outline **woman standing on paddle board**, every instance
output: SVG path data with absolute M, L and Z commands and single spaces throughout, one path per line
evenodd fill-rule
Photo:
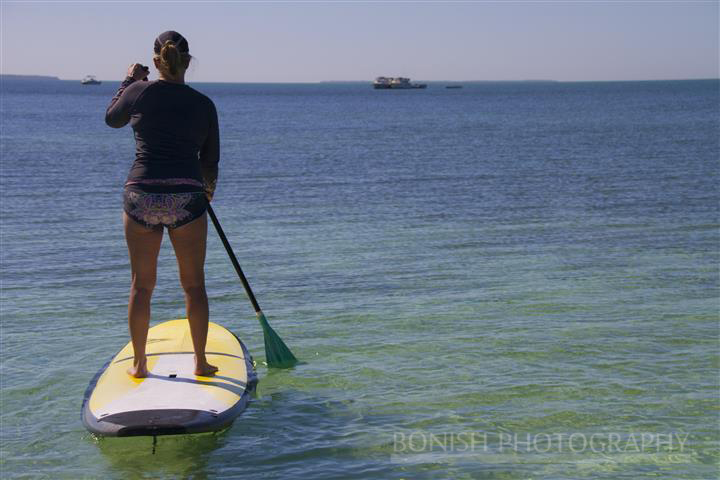
M 145 349 L 150 317 L 150 302 L 156 279 L 157 260 L 165 226 L 166 227 L 178 261 L 180 281 L 185 294 L 186 306 L 195 353 L 196 375 L 212 375 L 218 369 L 207 362 L 205 355 L 209 316 L 208 302 L 204 280 L 204 267 L 207 233 L 207 206 L 213 195 L 217 178 L 219 155 L 219 138 L 217 113 L 213 101 L 185 84 L 184 77 L 191 59 L 187 40 L 176 31 L 167 31 L 158 36 L 154 44 L 154 64 L 159 74 L 158 81 L 147 81 L 148 68 L 138 63 L 132 65 L 106 112 L 106 123 L 113 128 L 120 128 L 130 123 L 136 139 L 136 157 L 126 181 L 124 191 L 124 227 L 131 265 L 132 279 L 128 310 L 128 319 L 134 354 L 134 363 L 128 374 L 142 378 L 148 375 Z

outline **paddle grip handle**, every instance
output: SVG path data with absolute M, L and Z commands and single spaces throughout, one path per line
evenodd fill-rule
M 260 307 L 243 272 L 223 230 L 210 204 L 208 204 L 207 209 L 213 224 L 225 248 L 236 271 L 249 298 L 256 313 L 260 313 L 261 311 Z

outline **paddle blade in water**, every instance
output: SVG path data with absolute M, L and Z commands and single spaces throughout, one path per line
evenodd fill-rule
M 276 332 L 270 326 L 262 311 L 258 311 L 257 315 L 263 330 L 266 356 L 266 362 L 269 367 L 278 368 L 290 368 L 299 362 Z

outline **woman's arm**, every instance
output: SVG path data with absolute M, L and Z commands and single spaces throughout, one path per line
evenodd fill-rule
M 199 155 L 205 191 L 209 201 L 214 195 L 218 174 L 218 166 L 220 153 L 219 138 L 219 129 L 217 112 L 213 102 L 209 100 L 209 115 L 210 123 L 207 137 Z
M 106 109 L 105 121 L 108 126 L 115 128 L 120 128 L 126 125 L 130 121 L 131 107 L 135 99 L 123 94 L 128 86 L 141 79 L 147 80 L 148 68 L 136 63 L 131 65 L 128 70 L 128 73 L 114 97 L 113 97 L 107 110 Z

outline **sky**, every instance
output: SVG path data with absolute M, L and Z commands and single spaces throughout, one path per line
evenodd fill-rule
M 344 2 L 132 1 L 0 1 L 0 74 L 52 75 L 65 79 L 79 79 L 90 73 L 102 80 L 123 79 L 129 64 L 137 62 L 152 66 L 152 47 L 155 37 L 164 30 L 177 30 L 187 37 L 194 60 L 185 79 L 197 82 L 298 82 L 371 80 L 377 76 L 405 76 L 417 80 L 518 80 L 539 79 L 569 81 L 719 78 L 719 1 L 584 1 Z

